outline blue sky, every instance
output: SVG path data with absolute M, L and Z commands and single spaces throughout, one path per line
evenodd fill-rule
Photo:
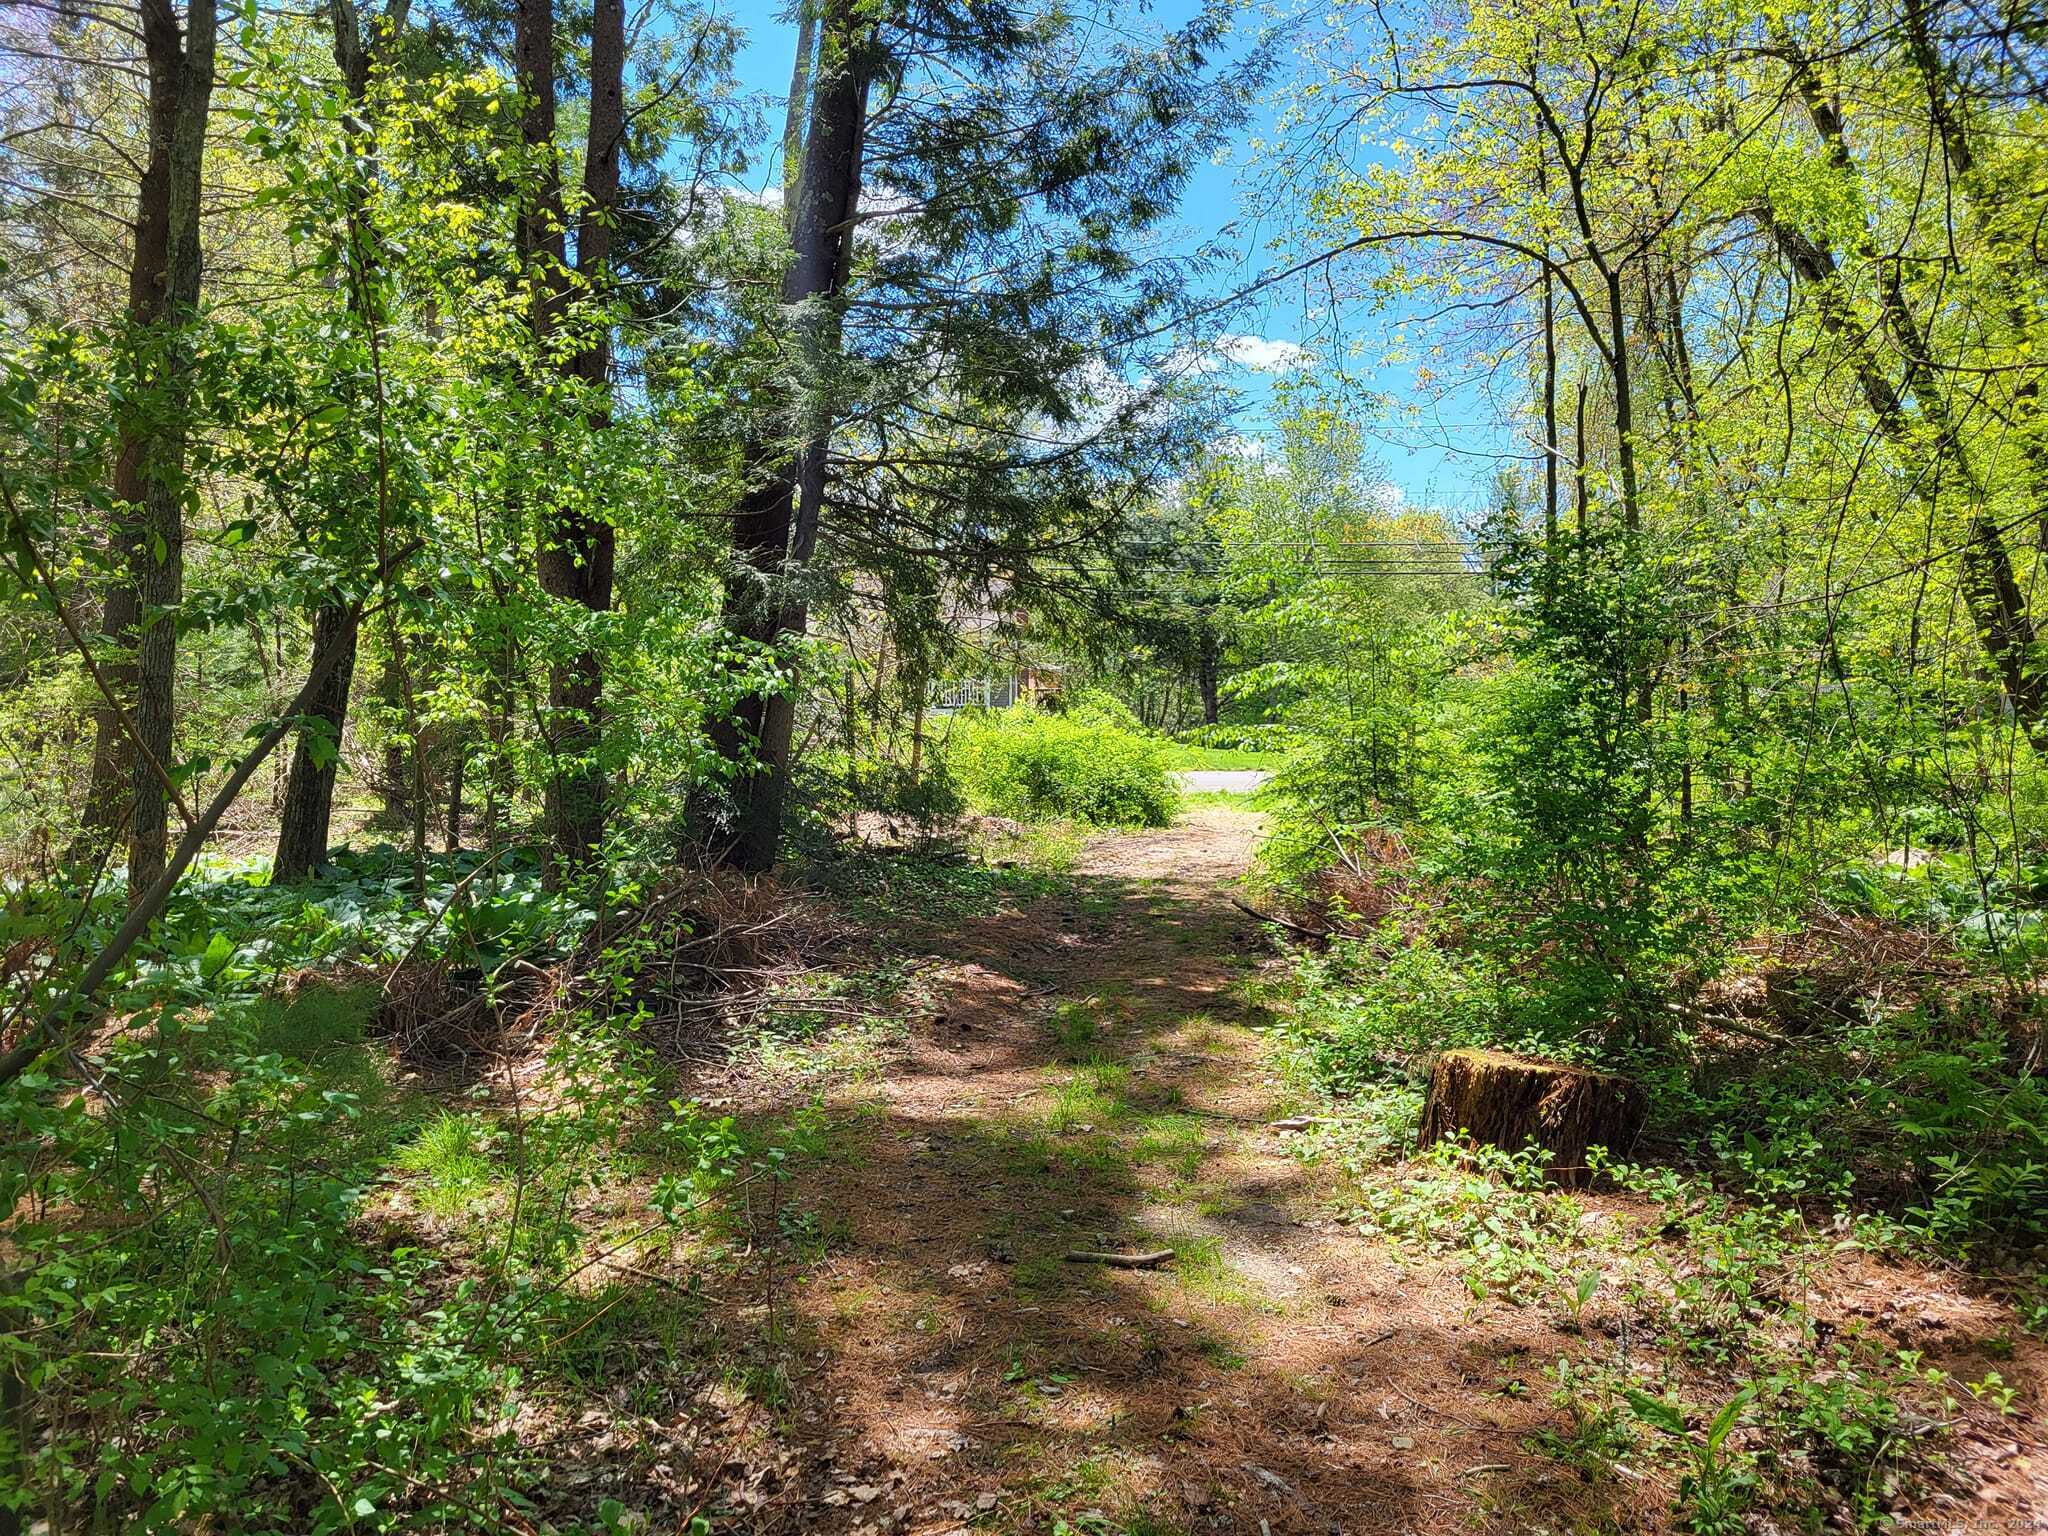
M 1386 477 L 1408 503 L 1474 512 L 1488 494 L 1501 433 L 1480 387 L 1423 392 L 1408 364 L 1387 361 L 1396 324 L 1413 316 L 1345 309 L 1333 316 L 1326 310 L 1327 290 L 1299 280 L 1274 287 L 1228 319 L 1229 332 L 1266 342 L 1310 345 L 1317 373 L 1386 402 L 1366 420 L 1369 443 Z M 1259 227 L 1251 200 L 1243 193 L 1257 173 L 1249 140 L 1274 128 L 1268 103 L 1229 147 L 1223 163 L 1204 165 L 1191 180 L 1173 232 L 1174 243 L 1184 251 L 1219 246 L 1223 257 L 1203 279 L 1203 288 L 1221 298 L 1288 261 L 1268 246 L 1272 226 Z M 785 0 L 740 0 L 732 14 L 746 34 L 736 64 L 741 89 L 760 103 L 770 135 L 779 131 L 794 49 L 795 25 L 781 16 Z M 1236 428 L 1249 439 L 1269 435 L 1275 371 L 1232 365 L 1220 375 L 1240 391 L 1244 402 Z M 1193 0 L 1170 0 L 1142 8 L 1142 22 L 1163 30 L 1184 21 L 1196 9 Z M 746 175 L 748 187 L 758 193 L 780 181 L 772 155 L 762 154 Z M 1281 350 L 1247 342 L 1236 349 L 1249 359 Z M 1285 81 L 1284 64 L 1274 84 Z

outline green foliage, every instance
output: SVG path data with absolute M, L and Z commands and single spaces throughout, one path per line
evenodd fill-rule
M 1102 826 L 1163 826 L 1171 820 L 1178 803 L 1160 743 L 1115 725 L 1037 712 L 1028 707 L 963 718 L 955 729 L 948 754 L 970 800 L 982 810 L 1027 821 L 1066 819 Z
M 351 859 L 329 882 L 287 889 L 229 875 L 181 895 L 119 985 L 137 1014 L 91 1046 L 85 1060 L 113 1112 L 103 1113 L 33 1069 L 0 1093 L 8 1144 L 40 1147 L 34 1163 L 9 1162 L 1 1190 L 21 1214 L 9 1230 L 19 1283 L 0 1297 L 18 1366 L 54 1411 L 50 1435 L 28 1450 L 28 1489 L 138 1531 L 184 1531 L 199 1523 L 310 1531 L 497 1528 L 499 1499 L 530 1473 L 503 1415 L 525 1378 L 524 1363 L 589 1322 L 594 1301 L 572 1285 L 596 1193 L 619 1183 L 644 1141 L 656 1191 L 688 1207 L 718 1193 L 742 1159 L 731 1121 L 683 1105 L 662 1122 L 631 1009 L 566 1017 L 546 1056 L 547 1104 L 438 1106 L 424 1099 L 370 1035 L 382 989 L 305 980 L 302 968 L 412 953 L 418 968 L 465 962 L 490 981 L 524 958 L 578 948 L 591 913 L 567 896 L 543 892 L 535 872 L 463 858 L 437 863 L 431 897 L 448 918 L 434 925 L 409 898 L 403 859 Z M 584 951 L 596 997 L 635 974 L 642 952 L 631 940 Z M 11 910 L 47 920 L 66 909 L 53 892 Z M 89 929 L 118 917 L 97 904 L 83 914 Z M 470 904 L 449 906 L 464 874 Z
M 1305 952 L 1297 961 L 1281 1036 L 1315 1087 L 1332 1094 L 1355 1095 L 1387 1082 L 1406 1082 L 1420 1056 L 1443 1048 L 1504 1044 L 1492 988 L 1453 954 L 1423 936 L 1410 943 L 1395 920 L 1390 919 L 1372 936 L 1339 936 L 1323 953 Z
M 1282 722 L 1255 722 L 1242 724 L 1226 723 L 1198 726 L 1179 732 L 1175 739 L 1190 747 L 1240 753 L 1259 758 L 1287 753 L 1294 743 L 1293 731 Z M 1247 762 L 1244 766 L 1264 766 L 1256 762 Z
M 1352 1210 L 1350 1219 L 1421 1254 L 1457 1256 L 1468 1289 L 1477 1300 L 1496 1295 L 1518 1305 L 1549 1297 L 1575 1316 L 1584 1256 L 1595 1240 L 1587 1225 L 1584 1207 L 1573 1195 L 1545 1189 L 1541 1151 L 1511 1154 L 1489 1146 L 1462 1147 L 1442 1142 L 1419 1158 L 1416 1176 L 1399 1184 L 1379 1180 L 1361 1187 L 1361 1203 Z
M 1174 771 L 1197 770 L 1233 771 L 1246 770 L 1274 770 L 1284 760 L 1275 753 L 1236 747 L 1203 746 L 1190 744 L 1183 739 L 1169 743 L 1165 748 L 1167 762 Z

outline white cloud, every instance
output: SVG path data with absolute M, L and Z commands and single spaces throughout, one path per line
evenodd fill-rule
M 1289 370 L 1300 366 L 1307 356 L 1305 348 L 1294 342 L 1244 334 L 1228 334 L 1218 338 L 1214 345 L 1215 350 L 1228 361 L 1256 372 L 1275 372 Z
M 1176 349 L 1161 362 L 1161 371 L 1169 377 L 1198 377 L 1213 374 L 1231 366 L 1262 373 L 1287 371 L 1302 366 L 1308 355 L 1306 349 L 1294 342 L 1240 333 L 1226 333 L 1200 345 L 1188 345 Z

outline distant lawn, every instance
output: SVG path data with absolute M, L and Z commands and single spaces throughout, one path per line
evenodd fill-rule
M 1168 743 L 1165 748 L 1167 766 L 1173 771 L 1196 770 L 1278 770 L 1286 760 L 1284 754 L 1231 748 L 1204 747 L 1178 743 Z
M 1270 783 L 1258 789 L 1243 793 L 1228 791 L 1184 791 L 1181 800 L 1181 812 L 1207 808 L 1223 808 L 1261 810 L 1273 809 L 1280 801 L 1275 786 Z

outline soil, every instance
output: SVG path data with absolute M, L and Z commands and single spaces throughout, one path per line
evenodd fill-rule
M 787 1390 L 691 1411 L 689 1473 L 669 1497 L 712 1516 L 714 1530 L 1361 1533 L 1675 1530 L 1669 1471 L 1587 1477 L 1535 1443 L 1564 1424 L 1544 1371 L 1560 1359 L 1628 1351 L 1629 1329 L 1600 1300 L 1575 1327 L 1553 1307 L 1475 1296 L 1451 1259 L 1422 1258 L 1342 1223 L 1332 1170 L 1296 1156 L 1279 1119 L 1303 1108 L 1276 1076 L 1241 982 L 1274 957 L 1269 934 L 1228 900 L 1259 831 L 1252 812 L 1205 807 L 1166 830 L 1098 837 L 1061 891 L 997 914 L 899 937 L 926 954 L 932 1010 L 874 1070 L 847 1076 L 827 1094 L 836 1150 L 804 1167 L 756 1222 L 759 1266 L 725 1276 L 722 1326 L 780 1349 Z M 1965 1406 L 1949 1473 L 1913 1513 L 1941 1530 L 2035 1529 L 2048 1515 L 2039 1350 L 2012 1335 L 2011 1314 L 1960 1278 L 1855 1255 L 1812 1304 L 1819 1314 L 1877 1321 L 1968 1381 L 1995 1365 L 2021 1392 L 2016 1419 Z M 1137 1254 L 1173 1247 L 1176 1263 L 1125 1270 L 1065 1259 L 1074 1250 Z M 1645 1219 L 1647 1203 L 1584 1195 L 1595 1222 Z M 778 1229 L 816 1238 L 804 1261 L 772 1263 Z

